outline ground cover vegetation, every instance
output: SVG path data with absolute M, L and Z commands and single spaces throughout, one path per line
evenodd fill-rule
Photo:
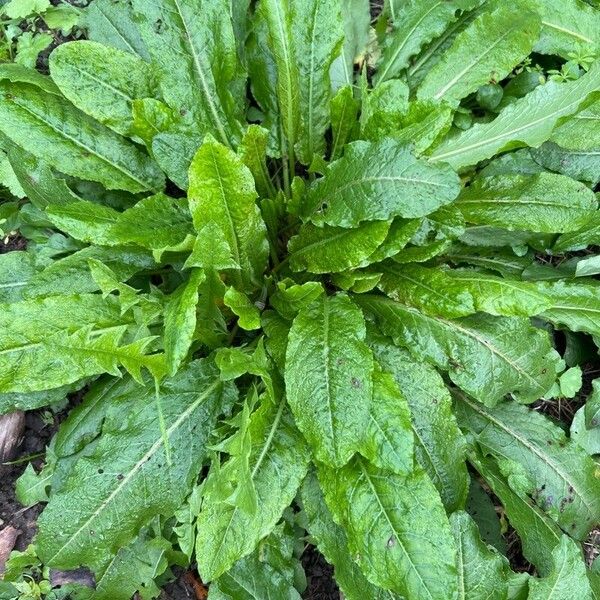
M 33 545 L 7 560 L 0 598 L 152 599 L 177 567 L 195 567 L 209 600 L 297 599 L 307 587 L 300 557 L 310 544 L 334 567 L 334 577 L 346 600 L 600 599 L 600 565 L 585 559 L 581 548 L 600 521 L 600 386 L 593 378 L 600 338 L 600 216 L 596 191 L 600 178 L 600 14 L 597 2 L 573 0 L 390 0 L 374 15 L 367 0 L 95 0 L 82 9 L 40 0 L 11 0 L 1 8 L 5 38 L 0 75 L 0 217 L 3 236 L 25 239 L 23 249 L 0 255 L 0 412 L 70 409 L 36 469 L 30 464 L 16 484 L 22 505 L 44 504 Z M 32 68 L 51 41 L 45 27 L 85 32 L 86 39 L 59 44 L 48 57 L 48 75 Z M 94 588 L 72 583 L 52 587 L 48 569 L 73 570 L 91 570 Z M 570 401 L 574 416 L 551 409 Z M 509 539 L 519 547 L 520 564 L 508 550 Z

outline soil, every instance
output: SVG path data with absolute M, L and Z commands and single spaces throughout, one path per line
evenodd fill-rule
M 302 563 L 306 573 L 308 586 L 303 595 L 304 600 L 340 600 L 341 596 L 339 589 L 333 578 L 333 568 L 327 563 L 322 555 L 318 552 L 314 546 L 308 545 L 302 556 Z
M 29 508 L 23 507 L 15 497 L 15 483 L 25 469 L 28 463 L 27 457 L 37 455 L 44 452 L 46 445 L 57 429 L 62 415 L 57 415 L 52 418 L 50 413 L 45 413 L 41 411 L 32 411 L 25 414 L 25 428 L 22 441 L 16 459 L 9 464 L 0 464 L 0 528 L 11 526 L 19 531 L 15 546 L 15 550 L 24 550 L 34 537 L 36 530 L 36 521 L 43 507 L 39 504 Z M 36 458 L 31 461 L 35 468 L 41 467 L 41 458 Z M 51 419 L 50 423 L 45 419 Z

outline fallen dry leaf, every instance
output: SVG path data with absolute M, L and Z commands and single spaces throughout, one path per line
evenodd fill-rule
M 0 574 L 4 573 L 6 561 L 8 558 L 15 545 L 16 540 L 20 534 L 19 530 L 11 526 L 8 526 L 0 531 Z
M 21 441 L 25 424 L 25 416 L 23 411 L 17 411 L 0 416 L 0 463 L 14 459 L 15 452 Z

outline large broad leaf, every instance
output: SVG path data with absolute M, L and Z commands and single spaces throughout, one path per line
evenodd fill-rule
M 210 600 L 260 600 L 264 598 L 268 599 L 301 600 L 300 594 L 294 586 L 294 578 L 301 567 L 293 554 L 295 538 L 278 526 L 274 533 L 261 542 L 256 550 L 250 555 L 238 561 L 225 573 L 210 585 Z
M 369 263 L 369 259 L 384 242 L 390 229 L 390 224 L 386 221 L 376 221 L 369 223 L 365 223 L 354 229 L 326 226 L 318 227 L 310 223 L 304 224 L 300 229 L 299 234 L 291 239 L 288 248 L 290 252 L 290 266 L 295 271 L 307 270 L 312 273 L 336 273 L 349 269 L 364 266 Z
M 100 204 L 84 200 L 77 200 L 63 204 L 50 204 L 46 210 L 46 215 L 53 225 L 77 240 L 95 244 L 111 246 L 120 244 L 111 234 L 112 227 L 117 221 L 121 213 L 110 207 Z
M 217 369 L 207 359 L 192 363 L 174 378 L 164 382 L 159 392 L 162 406 L 162 420 L 155 399 L 153 386 L 139 387 L 122 396 L 117 385 L 103 401 L 110 403 L 100 438 L 90 455 L 75 462 L 73 468 L 60 492 L 53 495 L 48 506 L 40 518 L 37 551 L 46 564 L 64 568 L 76 568 L 83 564 L 98 569 L 106 565 L 121 547 L 133 539 L 141 527 L 156 515 L 170 516 L 182 503 L 191 490 L 207 452 L 206 444 L 217 417 L 232 402 L 233 386 L 219 381 Z
M 562 233 L 578 230 L 587 223 L 597 210 L 597 201 L 592 191 L 583 184 L 561 175 L 546 173 L 532 176 L 511 175 L 482 178 L 478 179 L 461 193 L 456 204 L 467 221 L 479 225 L 492 225 L 512 230 L 534 231 L 544 233 Z
M 544 575 L 550 572 L 552 568 L 552 561 L 548 553 L 548 549 L 552 549 L 559 543 L 562 532 L 555 522 L 525 494 L 521 495 L 512 489 L 495 461 L 492 457 L 485 457 L 479 452 L 471 451 L 469 455 L 469 460 L 480 473 L 492 491 L 500 500 L 510 523 L 520 536 L 523 554 L 537 569 L 540 574 Z
M 577 231 L 561 235 L 552 248 L 557 252 L 563 252 L 571 250 L 582 250 L 591 245 L 596 245 L 600 240 L 600 211 L 597 211 L 589 220 L 584 227 Z
M 564 148 L 571 150 L 597 150 L 600 143 L 599 139 L 600 133 L 600 102 L 596 101 L 566 120 L 554 130 L 550 139 L 553 142 Z
M 406 351 L 397 347 L 387 338 L 370 332 L 369 341 L 377 360 L 385 370 L 391 373 L 407 401 L 410 409 L 414 438 L 416 459 L 427 473 L 435 485 L 447 510 L 451 512 L 464 506 L 469 484 L 469 476 L 464 462 L 466 442 L 456 423 L 452 407 L 452 399 L 440 375 L 430 365 L 414 361 Z
M 101 288 L 92 276 L 89 264 L 90 259 L 98 260 L 111 269 L 120 281 L 125 281 L 136 273 L 154 267 L 155 263 L 151 255 L 144 251 L 129 247 L 109 247 L 89 246 L 83 249 L 49 264 L 46 268 L 37 272 L 23 291 L 23 295 L 27 298 L 34 298 L 64 294 L 66 289 L 70 295 L 97 291 Z
M 593 53 L 597 49 L 600 43 L 600 16 L 597 9 L 589 6 L 580 0 L 545 0 L 540 5 L 542 17 L 542 30 L 540 39 L 536 43 L 534 50 L 541 53 L 552 54 L 557 54 L 568 60 L 573 53 L 583 50 Z
M 265 267 L 269 251 L 265 226 L 256 202 L 257 195 L 251 173 L 236 154 L 211 138 L 207 137 L 195 156 L 190 169 L 189 203 L 195 228 L 200 235 L 205 227 L 216 225 L 220 240 L 228 245 L 234 262 L 238 267 L 232 271 L 232 279 L 239 288 L 251 288 L 257 285 Z M 213 240 L 215 235 L 211 233 Z
M 258 508 L 255 513 L 246 512 L 243 508 L 218 497 L 218 485 L 212 486 L 213 493 L 206 493 L 197 523 L 196 557 L 200 574 L 205 582 L 219 577 L 237 561 L 253 551 L 261 539 L 272 531 L 285 509 L 293 499 L 307 471 L 310 456 L 307 446 L 296 428 L 284 397 L 277 401 L 267 398 L 249 420 L 248 433 L 252 445 L 248 459 L 250 482 L 255 491 Z M 227 462 L 221 469 L 221 477 L 227 477 Z
M 543 168 L 553 171 L 581 181 L 589 182 L 595 187 L 600 180 L 600 142 L 597 148 L 578 150 L 565 149 L 550 141 L 545 143 L 539 148 L 531 149 L 531 153 L 536 162 L 540 164 Z
M 68 187 L 65 181 L 66 177 L 62 177 L 52 169 L 50 165 L 14 144 L 8 150 L 8 159 L 29 201 L 37 208 L 42 210 L 51 204 L 64 204 L 81 199 Z
M 339 0 L 290 0 L 291 16 L 291 31 L 294 41 L 295 57 L 297 62 L 301 118 L 299 134 L 298 157 L 305 164 L 310 165 L 314 157 L 322 157 L 325 152 L 325 133 L 330 124 L 330 116 L 329 103 L 331 95 L 331 86 L 329 74 L 330 67 L 342 43 L 343 33 Z
M 122 51 L 91 41 L 77 41 L 60 45 L 52 54 L 49 61 L 52 78 L 66 97 L 76 106 L 84 112 L 119 133 L 127 135 L 133 122 L 132 105 L 133 100 L 154 96 L 156 86 L 150 65 L 128 52 Z
M 350 551 L 355 555 L 362 570 L 371 582 L 404 596 L 432 600 L 444 600 L 455 597 L 457 589 L 455 558 L 456 550 L 447 517 L 435 488 L 425 473 L 419 470 L 408 476 L 401 476 L 377 469 L 362 458 L 355 458 L 342 469 L 322 468 L 319 477 L 327 503 L 336 520 L 346 529 Z
M 458 101 L 493 79 L 500 80 L 510 73 L 515 66 L 527 57 L 539 32 L 540 22 L 539 15 L 528 9 L 527 4 L 519 9 L 502 3 L 493 11 L 484 13 L 472 22 L 467 29 L 458 35 L 440 62 L 435 65 L 428 73 L 417 92 L 419 98 L 445 99 Z
M 488 546 L 481 540 L 478 528 L 468 513 L 460 511 L 451 515 L 450 522 L 457 546 L 458 598 L 462 600 L 505 600 L 507 596 L 508 586 L 507 572 L 508 568 L 507 560 L 494 549 Z
M 0 255 L 0 302 L 7 303 L 18 301 L 23 299 L 22 294 L 23 290 L 37 271 L 33 255 L 26 252 L 18 251 L 13 251 Z
M 158 0 L 149 4 L 143 0 L 134 0 L 133 5 L 138 15 L 138 23 L 146 45 L 154 61 L 160 70 L 160 84 L 165 101 L 201 133 L 210 133 L 228 147 L 239 135 L 241 117 L 244 105 L 235 40 L 230 15 L 230 5 L 226 0 L 204 0 L 200 3 L 189 0 Z
M 548 333 L 532 327 L 528 319 L 514 318 L 500 318 L 479 314 L 454 320 L 429 316 L 413 308 L 383 297 L 366 295 L 357 297 L 356 301 L 367 311 L 374 315 L 383 333 L 393 338 L 396 343 L 407 348 L 417 360 L 426 360 L 441 369 L 446 370 L 454 383 L 486 405 L 492 406 L 510 392 L 521 401 L 531 402 L 544 395 L 554 382 L 556 358 L 553 354 Z
M 94 0 L 84 11 L 81 24 L 86 28 L 88 39 L 134 54 L 145 60 L 150 60 L 150 56 L 146 48 L 135 20 L 135 16 L 130 0 Z
M 446 165 L 431 166 L 427 161 L 414 157 L 408 146 L 388 139 L 376 143 L 356 142 L 346 147 L 344 157 L 332 163 L 328 166 L 324 177 L 313 184 L 308 192 L 304 216 L 319 225 L 325 224 L 351 228 L 366 220 L 387 220 L 396 216 L 408 218 L 422 217 L 451 202 L 459 193 L 459 181 L 457 175 Z
M 552 553 L 554 565 L 552 572 L 542 579 L 533 578 L 529 579 L 529 593 L 528 600 L 569 600 L 575 598 L 583 600 L 593 600 L 592 592 L 586 573 L 586 567 L 580 547 L 567 536 L 563 535 L 559 544 Z
M 267 92 L 271 97 L 268 102 L 277 106 L 276 112 L 279 116 L 281 131 L 279 137 L 280 152 L 288 159 L 291 166 L 293 162 L 295 144 L 298 137 L 300 121 L 300 101 L 299 82 L 300 74 L 298 60 L 292 38 L 292 0 L 261 0 L 256 11 L 256 15 L 264 28 L 265 36 L 261 43 L 267 43 L 268 49 L 263 49 L 265 64 L 269 78 L 274 78 L 271 82 L 274 87 Z M 254 81 L 255 86 L 265 84 Z
M 507 402 L 497 405 L 492 412 L 461 393 L 457 406 L 460 424 L 472 433 L 484 452 L 493 454 L 506 464 L 501 464 L 509 474 L 509 483 L 519 494 L 531 496 L 535 503 L 558 523 L 562 529 L 577 539 L 583 539 L 600 518 L 600 481 L 596 476 L 595 462 L 578 446 L 567 438 L 562 429 L 540 414 L 514 402 Z
M 473 165 L 500 152 L 524 146 L 536 147 L 548 140 L 554 127 L 561 118 L 575 113 L 589 96 L 600 88 L 600 62 L 596 62 L 585 75 L 575 81 L 564 83 L 549 82 L 538 87 L 532 92 L 504 109 L 497 118 L 490 123 L 475 125 L 467 131 L 446 139 L 432 154 L 432 161 L 446 161 L 456 168 Z
M 414 438 L 411 426 L 411 416 L 408 402 L 401 392 L 393 376 L 378 369 L 373 373 L 373 400 L 371 404 L 370 421 L 359 452 L 377 467 L 402 475 L 410 473 L 414 467 Z
M 99 295 L 74 295 L 22 301 L 3 305 L 0 316 L 0 365 L 0 392 L 17 391 L 25 392 L 49 389 L 70 383 L 88 375 L 100 374 L 99 365 L 90 363 L 86 366 L 87 358 L 83 353 L 79 356 L 73 356 L 68 344 L 68 336 L 86 328 L 93 328 L 93 335 L 101 335 L 120 331 L 123 325 L 132 324 L 132 316 L 121 316 L 116 298 L 103 298 Z M 79 369 L 73 371 L 74 363 L 79 363 Z M 62 349 L 58 348 L 63 341 L 67 346 Z M 93 372 L 84 373 L 87 368 Z
M 192 221 L 188 204 L 185 198 L 171 198 L 162 193 L 146 197 L 118 215 L 114 224 L 107 232 L 109 239 L 116 244 L 132 244 L 152 251 L 158 259 L 163 251 L 170 248 L 176 248 L 183 245 L 187 238 L 191 238 L 193 232 Z
M 460 269 L 446 270 L 422 267 L 418 265 L 391 266 L 382 267 L 383 274 L 378 286 L 382 291 L 395 300 L 414 307 L 431 316 L 454 317 L 466 316 L 479 311 L 498 316 L 533 316 L 538 315 L 551 306 L 551 300 L 533 283 L 499 277 L 471 269 Z
M 396 76 L 409 65 L 409 61 L 412 56 L 418 53 L 423 46 L 443 33 L 450 23 L 456 19 L 456 13 L 464 2 L 445 1 L 411 0 L 392 12 L 393 30 L 390 36 L 386 40 L 386 46 L 375 78 L 376 84 Z
M 122 189 L 133 192 L 157 189 L 164 187 L 164 178 L 156 163 L 134 145 L 78 110 L 65 100 L 32 85 L 4 82 L 0 82 L 0 130 L 19 146 L 63 172 L 84 179 L 99 182 L 109 189 Z
M 346 532 L 342 527 L 334 522 L 332 515 L 326 504 L 316 476 L 311 473 L 306 477 L 301 491 L 302 505 L 308 520 L 308 530 L 317 547 L 334 569 L 335 580 L 347 600 L 400 600 L 400 596 L 392 592 L 378 588 L 367 579 L 350 553 Z
M 557 325 L 567 326 L 571 331 L 580 331 L 600 336 L 600 323 L 599 319 L 600 311 L 600 287 L 590 284 L 578 284 L 559 281 L 557 282 L 541 282 L 537 283 L 538 288 L 547 295 L 550 300 L 550 306 L 542 313 L 542 317 Z
M 365 343 L 365 323 L 361 312 L 344 294 L 331 297 L 323 296 L 297 315 L 290 331 L 286 359 L 285 378 L 288 400 L 299 428 L 308 440 L 316 457 L 327 464 L 339 467 L 345 464 L 360 446 L 370 419 L 373 361 L 371 353 Z

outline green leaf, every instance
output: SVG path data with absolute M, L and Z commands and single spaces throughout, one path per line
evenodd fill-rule
M 344 33 L 344 38 L 341 55 L 337 57 L 331 68 L 331 75 L 332 86 L 335 91 L 343 86 L 352 86 L 354 82 L 354 67 L 355 63 L 365 50 L 368 43 L 371 17 L 369 0 L 344 0 L 342 14 Z
M 277 289 L 270 297 L 270 303 L 277 311 L 282 316 L 286 319 L 293 320 L 300 310 L 306 309 L 311 303 L 319 298 L 324 292 L 322 285 L 316 282 L 309 282 L 299 285 L 295 284 L 290 280 L 285 280 L 277 283 Z
M 540 315 L 557 326 L 563 325 L 574 331 L 580 331 L 596 335 L 600 335 L 600 328 L 598 318 L 599 309 L 598 301 L 600 289 L 597 285 L 589 285 L 571 283 L 563 281 L 537 283 L 538 289 L 547 295 L 551 302 L 551 306 Z
M 576 412 L 570 427 L 570 439 L 586 451 L 590 455 L 592 456 L 600 454 L 600 431 L 598 428 L 588 429 L 586 425 L 585 412 L 586 407 L 582 407 Z
M 252 173 L 260 197 L 265 198 L 275 196 L 275 192 L 274 187 L 271 181 L 266 161 L 268 138 L 268 131 L 262 127 L 253 124 L 248 126 L 243 138 L 238 149 L 238 153 L 244 163 Z
M 424 160 L 415 158 L 407 146 L 386 139 L 376 143 L 356 142 L 347 146 L 344 157 L 330 164 L 324 177 L 313 184 L 308 191 L 304 216 L 317 225 L 325 224 L 344 227 L 353 227 L 366 220 L 387 220 L 395 216 L 410 218 L 425 216 L 453 200 L 459 192 L 459 182 L 455 173 L 445 165 L 433 166 Z
M 291 32 L 294 48 L 294 55 L 297 60 L 299 104 L 301 118 L 297 150 L 300 161 L 309 166 L 315 157 L 323 157 L 325 153 L 325 133 L 330 124 L 329 104 L 331 95 L 330 68 L 343 40 L 343 33 L 339 0 L 290 0 L 291 18 Z
M 50 0 L 11 0 L 3 6 L 3 12 L 9 19 L 25 19 L 31 15 L 43 13 L 46 9 L 50 7 Z
M 240 266 L 241 270 L 232 272 L 233 283 L 240 289 L 250 289 L 258 285 L 262 273 L 265 267 L 269 251 L 265 226 L 255 201 L 257 197 L 251 172 L 236 154 L 211 138 L 207 137 L 195 156 L 190 169 L 189 203 L 195 229 L 199 232 L 208 224 L 213 223 L 218 226 L 222 240 L 226 241 L 231 250 L 234 261 Z
M 405 346 L 417 360 L 426 360 L 441 369 L 446 370 L 454 383 L 486 405 L 493 406 L 504 396 L 510 392 L 522 402 L 532 402 L 545 394 L 554 383 L 556 358 L 552 353 L 548 333 L 531 327 L 528 319 L 514 318 L 499 318 L 479 314 L 454 320 L 429 316 L 417 310 L 383 297 L 363 295 L 355 299 L 363 309 L 374 315 L 383 333 L 393 338 L 398 345 Z
M 347 536 L 344 528 L 334 522 L 332 515 L 326 504 L 316 476 L 310 473 L 304 481 L 301 491 L 302 504 L 308 521 L 308 530 L 312 539 L 316 542 L 318 548 L 328 562 L 334 566 L 334 578 L 347 600 L 363 600 L 367 598 L 371 600 L 400 600 L 399 596 L 388 591 L 378 588 L 369 582 L 350 553 Z
M 390 226 L 389 222 L 385 221 L 366 222 L 354 229 L 348 229 L 328 226 L 318 227 L 310 223 L 303 225 L 298 234 L 291 239 L 288 246 L 290 254 L 290 266 L 295 271 L 308 271 L 312 273 L 335 273 L 358 267 L 365 266 L 371 262 L 369 259 L 386 240 Z
M 393 29 L 391 35 L 386 40 L 386 46 L 375 79 L 376 85 L 398 75 L 409 66 L 410 59 L 421 50 L 421 48 L 443 33 L 450 23 L 454 21 L 461 2 L 436 2 L 432 3 L 425 0 L 413 0 L 410 2 L 401 4 L 393 15 Z
M 442 59 L 429 71 L 417 92 L 419 98 L 447 99 L 457 101 L 476 91 L 479 87 L 492 81 L 499 81 L 505 78 L 513 68 L 528 56 L 539 33 L 540 23 L 539 15 L 531 10 L 525 2 L 518 10 L 501 2 L 493 11 L 484 13 L 478 17 L 462 32 L 458 35 Z
M 15 302 L 23 299 L 23 290 L 37 271 L 33 256 L 27 252 L 13 251 L 0 255 L 0 302 L 5 303 Z
M 336 521 L 341 523 L 347 531 L 349 548 L 353 556 L 357 556 L 360 567 L 371 582 L 407 597 L 445 600 L 455 595 L 457 589 L 455 559 L 456 550 L 447 518 L 434 486 L 424 472 L 418 470 L 407 476 L 401 476 L 377 469 L 362 458 L 356 458 L 342 468 L 323 467 L 318 473 L 328 506 Z
M 482 540 L 487 544 L 496 548 L 501 554 L 506 555 L 507 549 L 507 545 L 502 534 L 502 524 L 496 510 L 494 501 L 476 477 L 471 477 L 470 486 L 465 509 L 477 525 Z
M 257 306 L 253 303 L 247 295 L 238 291 L 234 287 L 227 288 L 224 298 L 224 302 L 238 318 L 238 323 L 241 328 L 248 331 L 260 329 L 261 325 L 260 316 L 260 311 Z
M 407 401 L 399 389 L 392 375 L 376 370 L 373 375 L 373 400 L 371 406 L 370 420 L 359 452 L 364 456 L 374 465 L 382 469 L 402 475 L 410 474 L 414 467 L 414 442 L 411 424 L 410 410 Z
M 64 204 L 80 199 L 66 184 L 65 178 L 54 172 L 49 165 L 16 145 L 12 144 L 8 152 L 8 157 L 17 178 L 31 204 L 43 211 L 49 204 Z
M 596 466 L 592 459 L 578 446 L 566 438 L 562 429 L 540 414 L 514 402 L 501 403 L 491 411 L 461 393 L 457 407 L 459 423 L 470 431 L 484 452 L 493 454 L 502 460 L 513 461 L 521 468 L 526 476 L 522 482 L 509 477 L 509 483 L 520 496 L 529 495 L 537 505 L 574 538 L 582 540 L 599 519 L 600 511 L 600 482 L 595 474 Z
M 260 509 L 254 514 L 247 514 L 238 507 L 213 497 L 209 492 L 204 498 L 202 510 L 198 516 L 196 556 L 200 573 L 204 581 L 214 580 L 224 573 L 238 560 L 251 553 L 256 547 L 260 540 L 271 532 L 285 509 L 295 496 L 299 486 L 307 471 L 309 460 L 309 452 L 294 424 L 292 416 L 283 398 L 277 401 L 266 397 L 251 418 L 248 429 L 252 445 L 249 458 L 250 476 L 255 489 Z M 227 462 L 220 470 L 226 472 Z
M 347 296 L 341 294 L 333 297 L 322 296 L 306 309 L 300 311 L 291 328 L 287 348 L 285 378 L 287 397 L 298 426 L 310 444 L 318 460 L 337 467 L 343 466 L 360 446 L 370 419 L 373 361 L 371 353 L 365 343 L 365 327 L 363 315 Z
M 592 391 L 589 397 L 587 398 L 585 406 L 585 420 L 586 428 L 590 429 L 599 428 L 600 426 L 600 379 L 596 379 L 592 381 Z
M 469 483 L 469 478 L 464 460 L 466 447 L 466 442 L 456 423 L 452 407 L 452 399 L 440 375 L 431 367 L 424 363 L 414 361 L 407 352 L 393 345 L 391 341 L 380 335 L 370 334 L 369 341 L 377 360 L 386 371 L 391 373 L 408 404 L 410 409 L 415 446 L 415 457 L 434 483 L 447 510 L 451 512 L 464 506 Z
M 600 102 L 594 102 L 574 115 L 567 119 L 554 130 L 550 139 L 553 142 L 566 149 L 573 150 L 597 150 L 598 146 L 598 136 L 600 133 Z
M 509 105 L 491 123 L 477 124 L 468 130 L 452 137 L 448 137 L 432 154 L 431 160 L 435 162 L 444 161 L 457 168 L 473 165 L 500 152 L 524 146 L 538 147 L 550 137 L 553 129 L 561 118 L 574 114 L 586 100 L 596 92 L 600 86 L 600 63 L 596 62 L 585 75 L 575 81 L 565 83 L 549 82 L 536 88 L 533 92 Z
M 197 134 L 210 133 L 228 147 L 240 134 L 240 119 L 244 101 L 241 95 L 243 89 L 240 85 L 240 68 L 238 64 L 229 3 L 225 0 L 208 0 L 202 3 L 202 19 L 198 19 L 198 7 L 192 0 L 160 0 L 149 5 L 143 0 L 133 0 L 133 6 L 139 18 L 137 22 L 146 46 L 160 73 L 160 86 L 166 103 L 186 118 Z
M 196 309 L 199 297 L 199 286 L 206 278 L 206 274 L 200 269 L 193 269 L 190 274 L 189 279 L 178 287 L 169 298 L 165 310 L 165 321 L 164 344 L 167 367 L 170 376 L 174 375 L 187 355 L 193 340 L 196 327 Z
M 561 235 L 553 246 L 553 250 L 557 252 L 563 252 L 571 250 L 581 250 L 590 245 L 595 245 L 600 238 L 600 211 L 596 211 L 590 218 L 584 227 L 577 231 Z
M 155 264 L 150 255 L 143 251 L 132 248 L 118 247 L 102 247 L 90 246 L 51 263 L 32 278 L 23 293 L 26 298 L 33 298 L 63 294 L 67 290 L 70 294 L 85 293 L 97 291 L 100 287 L 91 274 L 89 266 L 90 259 L 95 259 L 103 263 L 112 270 L 119 281 L 125 281 L 138 272 L 152 268 Z
M 406 305 L 417 308 L 427 314 L 434 316 L 443 316 L 453 318 L 474 314 L 476 311 L 472 294 L 459 283 L 457 285 L 443 270 L 426 268 L 416 265 L 405 265 L 401 267 L 382 265 L 383 274 L 377 287 L 391 298 Z
M 154 580 L 164 573 L 168 567 L 168 554 L 171 549 L 171 545 L 166 539 L 159 537 L 144 539 L 147 537 L 143 535 L 136 539 L 130 544 L 119 549 L 115 557 L 97 579 L 95 597 L 99 600 L 127 600 L 138 591 L 141 598 L 159 594 L 160 590 Z
M 290 0 L 261 0 L 256 11 L 256 16 L 263 22 L 266 32 L 266 40 L 271 57 L 272 67 L 275 72 L 275 90 L 281 126 L 280 152 L 287 157 L 292 164 L 294 155 L 294 148 L 298 135 L 300 123 L 300 67 L 292 38 L 292 15 L 296 6 L 300 6 L 301 0 L 297 0 L 298 4 Z
M 336 94 L 332 97 L 330 103 L 332 138 L 331 159 L 336 160 L 341 157 L 345 144 L 353 140 L 355 132 L 357 128 L 358 116 L 358 112 L 360 108 L 360 101 L 355 99 L 353 88 L 349 85 L 345 85 L 338 90 Z
M 120 213 L 112 208 L 85 200 L 69 202 L 65 204 L 50 204 L 46 210 L 46 215 L 53 225 L 77 240 L 106 246 L 117 245 L 121 242 L 118 238 L 113 238 L 112 229 L 120 217 Z
M 133 122 L 132 111 L 132 102 L 136 99 L 141 99 L 153 96 L 156 85 L 150 65 L 131 53 L 108 47 L 93 41 L 75 41 L 61 45 L 52 52 L 49 61 L 51 76 L 62 92 L 76 107 L 122 135 L 128 135 Z
M 281 598 L 287 600 L 301 600 L 301 596 L 293 584 L 290 575 L 294 573 L 294 559 L 288 551 L 294 548 L 287 548 L 290 544 L 281 543 L 276 531 L 273 535 L 265 539 L 251 555 L 241 559 L 229 570 L 211 584 L 209 594 L 210 600 L 261 600 L 261 598 Z
M 142 39 L 139 29 L 135 21 L 134 13 L 130 0 L 95 0 L 85 8 L 81 24 L 87 29 L 88 39 L 134 54 L 145 60 L 149 61 L 150 57 Z
M 67 174 L 101 183 L 109 189 L 122 189 L 133 192 L 157 189 L 164 187 L 164 177 L 154 162 L 134 145 L 84 114 L 67 102 L 32 85 L 2 81 L 0 85 L 0 130 L 19 146 Z
M 541 35 L 534 48 L 536 52 L 547 54 L 556 54 L 566 59 L 570 59 L 570 54 L 584 49 L 592 53 L 598 49 L 600 37 L 600 16 L 597 9 L 587 6 L 579 0 L 545 0 L 540 6 L 542 17 L 542 28 Z
M 171 198 L 161 193 L 142 199 L 119 215 L 109 234 L 114 243 L 121 244 L 133 244 L 154 252 L 155 256 L 159 258 L 163 251 L 184 245 L 193 233 L 192 221 L 186 198 Z
M 493 493 L 498 497 L 504 507 L 509 521 L 520 536 L 524 556 L 535 565 L 541 575 L 548 573 L 552 568 L 552 563 L 546 549 L 552 549 L 559 543 L 562 533 L 560 529 L 549 516 L 525 495 L 520 495 L 511 488 L 493 458 L 484 457 L 481 453 L 472 451 L 469 455 L 469 460 L 481 474 Z
M 482 542 L 476 523 L 471 518 L 468 513 L 460 511 L 450 515 L 450 521 L 457 548 L 458 598 L 466 600 L 505 600 L 507 596 L 508 586 L 506 571 L 508 570 L 507 560 L 494 549 Z
M 45 390 L 72 382 L 87 374 L 77 374 L 70 370 L 69 363 L 78 360 L 71 357 L 68 347 L 63 351 L 56 347 L 60 341 L 53 336 L 63 333 L 67 336 L 88 327 L 94 327 L 98 335 L 120 330 L 122 326 L 131 322 L 131 316 L 121 316 L 117 300 L 112 298 L 103 299 L 100 295 L 75 295 L 71 296 L 56 296 L 44 299 L 28 300 L 3 305 L 0 318 L 2 324 L 0 331 L 1 365 L 0 392 Z M 90 363 L 91 375 L 103 372 Z M 82 363 L 82 370 L 87 367 Z
M 490 177 L 479 179 L 461 193 L 456 204 L 467 221 L 479 225 L 493 225 L 512 230 L 521 230 L 548 233 L 559 233 L 575 231 L 585 225 L 597 210 L 597 202 L 593 192 L 583 184 L 564 176 L 548 173 L 542 173 L 534 176 L 523 176 L 519 175 Z
M 60 492 L 54 494 L 39 521 L 38 552 L 44 563 L 61 568 L 76 568 L 83 564 L 97 570 L 106 566 L 121 547 L 129 543 L 143 525 L 156 515 L 170 516 L 179 507 L 191 490 L 207 452 L 206 444 L 217 417 L 232 399 L 233 386 L 220 382 L 216 368 L 207 359 L 192 363 L 175 377 L 164 382 L 160 390 L 164 431 L 161 426 L 152 386 L 134 388 L 124 395 L 118 393 L 127 382 L 115 387 L 104 401 L 110 403 L 100 438 L 90 454 L 74 463 L 73 468 Z M 164 438 L 169 441 L 171 462 L 167 457 Z
M 562 174 L 577 180 L 589 182 L 594 186 L 600 181 L 600 148 L 580 150 L 571 150 L 565 149 L 552 142 L 546 142 L 539 148 L 531 150 L 532 155 L 536 162 L 546 169 Z
M 37 34 L 27 31 L 18 36 L 17 47 L 17 52 L 15 58 L 16 63 L 29 68 L 35 68 L 39 54 L 48 48 L 53 43 L 53 37 L 47 33 Z
M 542 579 L 534 578 L 529 579 L 529 593 L 528 600 L 569 600 L 573 598 L 584 600 L 592 600 L 592 592 L 586 574 L 586 568 L 580 547 L 567 536 L 563 535 L 559 544 L 552 552 L 554 567 L 552 572 Z

